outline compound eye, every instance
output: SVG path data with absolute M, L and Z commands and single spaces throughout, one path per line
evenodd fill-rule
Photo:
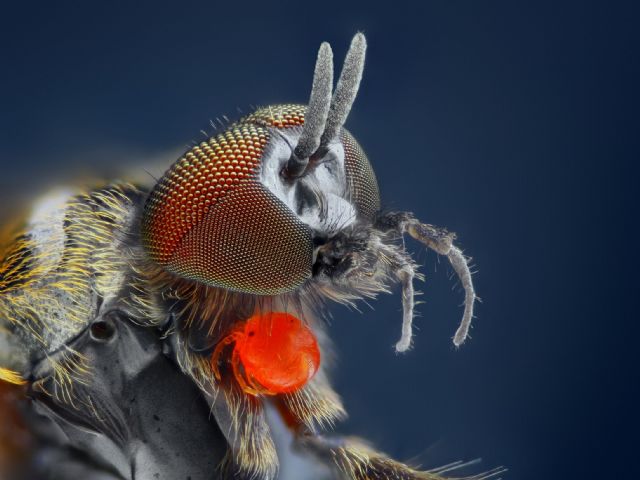
M 272 295 L 294 290 L 311 276 L 313 246 L 310 229 L 281 201 L 258 181 L 263 154 L 269 142 L 269 132 L 261 126 L 249 123 L 241 123 L 189 151 L 171 167 L 151 192 L 145 207 L 142 226 L 143 240 L 149 256 L 173 274 L 212 286 L 259 295 Z
M 355 139 L 346 129 L 342 129 L 340 139 L 344 147 L 345 163 L 345 171 L 350 197 L 354 203 L 358 214 L 371 220 L 380 209 L 380 198 L 379 189 L 375 173 L 366 155 L 363 150 Z

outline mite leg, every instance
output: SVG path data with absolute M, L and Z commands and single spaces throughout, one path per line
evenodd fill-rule
M 285 423 L 293 433 L 296 446 L 313 456 L 321 462 L 334 470 L 335 478 L 342 480 L 361 480 L 384 479 L 407 480 L 445 480 L 449 478 L 462 480 L 459 476 L 449 477 L 448 473 L 467 465 L 461 462 L 428 471 L 422 471 L 395 460 L 373 449 L 360 439 L 335 436 L 325 436 L 318 433 L 328 423 L 332 424 L 334 419 L 345 414 L 336 395 L 333 391 L 324 375 L 317 376 L 303 389 L 295 394 L 276 397 L 276 404 Z M 485 473 L 464 478 L 464 480 L 483 480 L 493 479 L 504 470 L 496 469 Z

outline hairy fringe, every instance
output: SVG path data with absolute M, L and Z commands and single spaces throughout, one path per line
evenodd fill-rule
M 336 475 L 345 480 L 484 480 L 495 479 L 507 470 L 498 468 L 472 476 L 464 477 L 454 477 L 444 476 L 444 474 L 466 467 L 468 463 L 458 462 L 442 467 L 430 470 L 419 470 L 392 459 L 382 453 L 376 451 L 360 439 L 356 438 L 348 438 L 330 439 L 318 436 L 305 438 L 304 444 L 320 457 L 331 459 L 335 465 Z

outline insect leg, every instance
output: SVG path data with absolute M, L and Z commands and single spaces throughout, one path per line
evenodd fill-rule
M 483 480 L 496 479 L 505 469 L 499 468 L 468 477 L 445 477 L 443 474 L 468 465 L 462 462 L 457 462 L 449 466 L 431 470 L 419 470 L 392 459 L 382 453 L 375 450 L 358 438 L 332 437 L 317 435 L 307 435 L 300 439 L 304 447 L 322 459 L 330 460 L 334 465 L 338 478 L 345 480 L 393 479 L 402 480 L 442 480 L 454 478 L 458 480 Z
M 414 314 L 414 292 L 413 281 L 415 274 L 414 268 L 408 263 L 399 268 L 396 274 L 401 282 L 402 290 L 403 316 L 401 339 L 396 344 L 396 352 L 403 352 L 409 349 L 411 343 L 412 331 L 412 322 Z
M 330 384 L 325 372 L 321 369 L 301 390 L 282 396 L 282 405 L 295 420 L 298 425 L 308 431 L 312 432 L 333 427 L 336 422 L 346 417 L 346 412 L 338 395 Z
M 471 272 L 469 266 L 469 259 L 465 257 L 460 249 L 452 243 L 455 238 L 455 234 L 449 232 L 445 229 L 432 226 L 428 224 L 424 224 L 413 218 L 409 218 L 403 224 L 403 233 L 406 232 L 413 238 L 439 254 L 446 256 L 461 282 L 465 292 L 465 305 L 463 317 L 453 338 L 454 345 L 459 346 L 463 344 L 467 337 L 473 316 L 474 304 L 477 297 L 474 289 Z
M 454 244 L 455 234 L 448 231 L 446 229 L 423 223 L 416 219 L 411 213 L 403 212 L 387 212 L 382 214 L 376 219 L 375 227 L 382 232 L 400 236 L 407 234 L 438 254 L 446 256 L 460 280 L 465 292 L 465 300 L 463 317 L 453 338 L 454 346 L 461 346 L 467 338 L 473 317 L 474 305 L 477 298 L 473 284 L 472 277 L 469 265 L 470 258 L 465 257 L 461 250 Z
M 262 404 L 255 396 L 246 394 L 230 376 L 223 376 L 220 380 L 216 380 L 213 371 L 213 367 L 210 357 L 189 351 L 186 339 L 178 334 L 170 339 L 171 349 L 181 370 L 193 380 L 203 393 L 210 407 L 212 414 L 229 445 L 229 451 L 221 470 L 235 477 L 242 478 L 258 478 L 268 480 L 275 478 L 278 467 L 277 453 L 265 417 Z
M 248 394 L 256 396 L 262 393 L 255 387 L 257 387 L 250 377 L 245 378 L 245 372 L 241 371 L 240 366 L 241 361 L 238 353 L 235 349 L 232 354 L 231 362 L 234 375 L 235 379 L 242 391 Z

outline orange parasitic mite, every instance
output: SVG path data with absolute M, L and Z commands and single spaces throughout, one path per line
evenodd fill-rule
M 320 364 L 320 352 L 316 338 L 311 329 L 295 316 L 284 312 L 271 312 L 264 314 L 256 314 L 232 329 L 218 344 L 211 357 L 212 366 L 216 379 L 221 380 L 219 365 L 220 356 L 227 346 L 233 344 L 231 364 L 237 382 L 245 392 L 254 395 L 275 395 L 293 392 L 303 387 L 316 373 Z

